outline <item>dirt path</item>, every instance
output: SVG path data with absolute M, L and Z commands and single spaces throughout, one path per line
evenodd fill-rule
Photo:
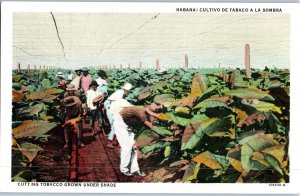
M 64 141 L 63 130 L 61 127 L 57 127 L 49 132 L 50 137 L 49 137 L 47 142 L 41 143 L 40 145 L 44 150 L 39 152 L 38 156 L 34 160 L 33 165 L 31 169 L 35 174 L 36 179 L 40 182 L 65 182 L 69 180 L 69 169 L 70 169 L 69 165 L 68 152 L 63 147 L 65 143 Z
M 73 181 L 84 182 L 165 182 L 175 182 L 174 175 L 176 171 L 158 165 L 159 161 L 157 155 L 146 157 L 140 155 L 139 162 L 140 168 L 148 175 L 145 177 L 139 177 L 133 176 L 129 177 L 122 174 L 119 169 L 120 155 L 120 147 L 116 146 L 112 149 L 105 147 L 108 141 L 106 136 L 101 133 L 93 137 L 91 132 L 91 128 L 89 124 L 84 124 L 84 134 L 83 141 L 86 147 L 77 148 L 75 140 L 73 140 L 74 145 L 72 147 L 72 151 L 70 151 L 71 159 L 68 158 L 68 149 L 63 148 L 64 144 L 63 128 L 57 127 L 48 133 L 51 135 L 48 141 L 40 145 L 44 150 L 39 153 L 33 164 L 32 169 L 36 175 L 37 181 L 50 182 L 60 181 L 61 182 Z
M 105 136 L 101 133 L 93 137 L 91 132 L 91 128 L 89 124 L 84 124 L 84 131 L 83 142 L 85 145 L 85 147 L 80 147 L 78 150 L 78 172 L 77 174 L 79 182 L 142 182 L 146 181 L 143 177 L 139 177 L 133 176 L 129 177 L 125 176 L 121 173 L 119 169 L 120 153 L 119 147 L 115 145 L 114 149 L 110 149 L 105 147 L 107 143 L 107 136 Z

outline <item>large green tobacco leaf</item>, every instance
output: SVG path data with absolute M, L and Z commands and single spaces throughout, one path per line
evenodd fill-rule
M 207 90 L 207 86 L 204 76 L 200 75 L 201 74 L 196 73 L 193 77 L 191 88 L 191 95 L 196 96 L 200 96 Z
M 51 87 L 51 83 L 49 79 L 44 79 L 41 81 L 41 85 L 44 87 L 42 88 L 50 88 Z
M 138 100 L 143 100 L 151 96 L 152 94 L 153 96 L 153 92 L 159 92 L 164 94 L 165 92 L 165 86 L 169 83 L 165 82 L 161 82 L 154 85 L 150 86 L 148 86 L 146 87 L 141 90 L 138 97 Z
M 284 148 L 286 147 L 283 145 L 277 145 L 279 146 L 274 146 L 266 149 L 262 151 L 266 157 L 266 154 L 273 157 L 274 158 L 275 158 L 280 165 L 281 167 L 285 167 L 284 163 L 283 165 L 285 155 L 286 153 Z
M 197 97 L 198 96 L 191 95 L 186 96 L 188 97 L 184 97 L 180 99 L 175 100 L 172 102 L 167 102 L 163 104 L 166 107 L 180 106 L 185 107 L 193 108 L 194 102 L 196 101 Z
M 146 87 L 140 91 L 140 93 L 138 97 L 138 100 L 142 100 L 147 98 L 151 95 L 152 95 L 151 89 L 150 85 L 149 87 Z
M 148 154 L 146 153 L 152 152 L 154 151 L 163 149 L 163 147 L 169 144 L 169 142 L 159 141 L 158 142 L 151 144 L 142 148 L 141 151 L 144 154 Z
M 27 100 L 32 101 L 39 100 L 45 102 L 50 102 L 57 98 L 57 96 L 48 94 L 44 92 L 33 92 L 31 93 L 26 95 Z
M 241 162 L 244 169 L 244 170 L 249 172 L 252 168 L 253 170 L 252 162 L 251 164 L 251 160 L 252 154 L 256 151 L 247 143 L 245 143 L 241 148 Z
M 272 111 L 276 112 L 280 114 L 282 113 L 280 108 L 271 103 L 266 102 L 257 100 L 256 99 L 254 100 L 245 100 L 247 99 L 241 101 L 242 104 L 243 102 L 243 104 L 254 108 L 259 111 L 264 112 Z
M 213 134 L 215 134 L 219 132 L 226 131 L 229 129 L 231 122 L 229 119 L 210 118 L 201 122 L 192 123 L 185 128 L 182 138 L 182 141 L 181 150 L 189 149 L 193 149 L 196 146 L 203 136 L 205 134 L 209 136 L 213 136 Z
M 273 101 L 274 99 L 272 96 L 268 94 L 268 91 L 262 91 L 257 88 L 253 87 L 250 87 L 246 88 L 239 88 L 230 90 L 226 90 L 222 92 L 226 95 L 233 96 L 243 99 L 255 99 Z
M 274 157 L 269 155 L 270 154 L 264 154 L 264 157 L 269 164 L 274 168 L 282 175 L 283 175 L 283 172 L 281 168 L 280 169 L 280 164 Z
M 265 79 L 264 82 L 263 87 L 264 85 L 264 88 L 268 89 L 280 87 L 284 87 L 284 85 L 281 81 L 277 80 L 275 80 Z
M 176 124 L 183 126 L 185 126 L 189 124 L 191 119 L 187 118 L 185 118 L 177 116 L 174 114 L 170 112 L 169 112 L 165 114 L 163 114 L 163 116 L 162 120 L 170 120 L 174 122 Z
M 269 169 L 273 167 L 275 169 L 282 175 L 283 175 L 283 170 L 286 170 L 287 165 L 287 161 L 283 161 L 283 160 L 286 155 L 286 153 L 283 145 L 279 145 L 268 148 L 259 152 L 254 149 L 246 143 L 242 146 L 242 150 L 244 146 L 249 149 L 251 148 L 250 152 L 248 151 L 242 151 L 242 155 L 245 155 L 244 157 L 242 156 L 242 162 L 247 161 L 247 165 L 244 164 L 245 162 L 243 164 L 244 169 L 245 167 L 245 171 L 256 170 L 262 170 Z M 260 143 L 260 140 L 256 142 Z M 266 148 L 264 146 L 262 149 Z M 269 134 L 268 136 L 265 137 L 269 137 Z
M 163 127 L 157 127 L 153 129 L 157 134 L 164 136 L 169 136 L 173 135 L 173 133 L 165 128 Z
M 200 170 L 200 165 L 202 164 L 198 163 L 192 162 L 187 166 L 187 168 L 184 175 L 182 179 L 183 182 L 190 182 L 197 179 L 198 174 Z
M 227 158 L 230 162 L 230 163 L 233 167 L 235 169 L 239 172 L 243 172 L 244 169 L 243 168 L 241 161 L 241 151 L 240 146 L 236 146 L 236 147 L 229 149 L 227 154 Z
M 174 98 L 172 94 L 163 94 L 159 95 L 156 95 L 153 100 L 156 104 L 162 104 L 166 102 L 170 102 L 174 101 Z
M 253 152 L 251 159 L 250 158 L 249 162 L 253 169 L 251 170 L 265 170 L 271 167 L 270 166 L 270 165 L 266 160 L 263 154 L 264 153 L 258 152 Z
M 243 145 L 244 144 L 246 143 L 251 146 L 251 148 L 255 151 L 260 151 L 265 149 L 271 147 L 275 146 L 279 144 L 279 142 L 274 139 L 274 135 L 272 134 L 266 134 L 262 132 L 255 132 L 254 135 L 251 135 L 247 137 L 242 138 L 244 139 L 239 140 L 239 144 Z
M 165 114 L 160 115 L 162 116 L 158 118 L 162 120 L 170 120 L 174 122 L 175 124 L 183 126 L 187 126 L 188 124 L 196 122 L 200 122 L 208 119 L 208 117 L 206 115 L 202 114 L 197 114 L 192 117 L 193 118 L 186 118 L 175 115 L 174 113 L 169 112 Z
M 33 160 L 37 155 L 40 150 L 41 150 L 43 149 L 38 146 L 38 145 L 27 142 L 26 143 L 22 143 L 20 144 L 20 148 L 17 149 L 22 152 L 23 155 L 27 158 L 29 162 L 32 162 Z
M 22 124 L 12 130 L 13 134 L 15 138 L 21 138 L 34 137 L 38 137 L 45 134 L 46 133 L 56 126 L 56 123 L 50 123 L 46 121 L 37 121 L 25 120 L 27 121 L 23 121 Z
M 203 132 L 199 131 L 198 133 L 196 132 L 198 128 L 199 128 L 201 124 L 198 122 L 199 123 L 194 123 L 187 126 L 184 131 L 182 138 L 181 146 L 181 150 L 189 149 L 193 149 L 198 143 L 202 138 L 204 134 Z
M 225 102 L 221 101 L 207 100 L 205 100 L 201 102 L 196 105 L 193 109 L 204 108 L 209 108 L 220 107 L 224 107 L 228 108 L 228 106 Z
M 145 130 L 147 131 L 144 131 L 137 137 L 136 142 L 137 146 L 142 147 L 140 146 L 145 146 L 150 144 L 157 140 L 159 137 L 159 135 L 150 130 Z
M 197 163 L 203 164 L 208 167 L 212 169 L 222 169 L 228 167 L 230 163 L 229 162 L 225 156 L 222 156 L 214 154 L 208 151 L 204 151 L 206 152 L 201 153 L 193 158 L 192 161 L 196 162 Z
M 260 152 L 268 148 L 275 146 L 279 144 L 275 139 L 274 141 L 274 136 L 271 134 L 257 133 L 251 136 L 247 137 L 246 137 L 239 141 L 240 144 L 242 144 L 241 151 L 241 162 L 245 171 L 250 171 L 251 169 L 256 170 L 262 168 L 257 168 L 253 163 L 252 159 L 254 151 L 255 152 Z
M 45 105 L 44 103 L 38 103 L 40 104 L 36 104 L 36 105 L 23 108 L 21 108 L 21 113 L 22 115 L 26 115 L 31 116 L 38 115 L 38 113 L 42 111 Z
M 269 125 L 271 129 L 272 130 L 278 133 L 284 134 L 286 133 L 286 129 L 282 124 L 278 118 L 272 113 L 270 113 L 269 118 Z
M 26 87 L 28 88 L 30 92 L 36 91 L 37 89 L 38 88 L 34 85 L 31 84 Z
M 63 90 L 56 88 L 47 88 L 43 91 L 47 94 L 52 95 L 59 94 L 63 92 Z

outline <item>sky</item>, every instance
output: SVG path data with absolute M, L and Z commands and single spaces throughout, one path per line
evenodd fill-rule
M 28 65 L 42 65 L 69 68 L 74 68 L 86 66 L 96 66 L 103 65 L 119 67 L 125 67 L 129 65 L 136 68 L 141 61 L 143 67 L 155 67 L 157 58 L 161 67 L 184 67 L 184 56 L 188 55 L 189 67 L 204 67 L 208 68 L 219 67 L 244 67 L 244 54 L 245 44 L 249 44 L 251 67 L 256 68 L 270 67 L 289 68 L 290 64 L 290 18 L 288 14 L 243 14 L 181 13 L 57 13 L 14 13 L 13 20 L 13 67 L 20 63 L 22 68 Z

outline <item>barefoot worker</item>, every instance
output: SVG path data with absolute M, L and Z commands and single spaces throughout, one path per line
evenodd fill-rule
M 113 115 L 113 124 L 116 136 L 121 148 L 120 159 L 120 169 L 123 174 L 127 176 L 131 176 L 133 175 L 140 176 L 144 176 L 146 175 L 142 172 L 140 170 L 137 159 L 137 149 L 135 143 L 134 137 L 134 133 L 132 132 L 130 127 L 138 125 L 143 124 L 152 129 L 155 128 L 151 123 L 157 118 L 159 114 L 155 113 L 161 108 L 154 103 L 146 107 L 132 106 L 126 99 L 122 99 L 116 101 L 112 103 L 111 108 Z
M 73 128 L 77 129 L 77 135 L 78 141 L 77 145 L 84 148 L 84 144 L 82 143 L 83 129 L 82 121 L 80 118 L 82 115 L 82 103 L 78 97 L 73 95 L 74 96 L 66 96 L 61 102 L 62 105 L 65 109 L 66 116 L 65 117 L 64 131 L 65 141 L 65 145 L 64 147 L 66 148 L 70 146 L 70 140 L 69 140 L 71 135 L 70 133 Z M 70 86 L 65 90 L 74 91 L 75 91 L 74 85 Z M 78 118 L 79 119 L 75 122 L 69 121 L 76 118 Z

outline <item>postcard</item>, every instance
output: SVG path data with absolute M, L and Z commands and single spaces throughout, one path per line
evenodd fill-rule
M 298 184 L 300 173 L 298 117 L 299 84 L 299 4 L 217 3 L 145 3 L 95 2 L 91 3 L 51 2 L 3 2 L 1 25 L 1 89 L 0 192 L 69 193 L 245 193 L 291 194 L 300 192 Z

